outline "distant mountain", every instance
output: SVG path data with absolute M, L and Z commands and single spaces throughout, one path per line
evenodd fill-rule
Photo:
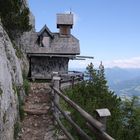
M 136 96 L 140 96 L 140 69 L 124 69 L 116 67 L 114 68 L 107 68 L 105 71 L 106 77 L 108 81 L 108 84 L 111 90 L 112 89 L 116 94 L 120 96 L 131 96 L 135 95 Z
M 133 68 L 129 69 L 131 68 L 127 69 L 123 69 L 118 67 L 113 67 L 115 68 L 106 68 L 105 71 L 106 76 L 109 81 L 109 84 L 113 84 L 118 82 L 132 79 L 139 77 L 140 77 L 140 69 L 131 69 Z
M 122 96 L 134 96 L 132 95 L 140 96 L 140 69 L 136 69 L 130 68 L 125 69 L 117 67 L 113 67 L 115 68 L 106 68 L 105 71 L 105 75 L 108 82 L 108 87 L 109 85 L 110 89 L 114 91 L 117 95 Z M 78 69 L 79 68 L 75 69 L 70 69 L 73 70 L 78 71 L 85 72 L 86 69 L 82 68 Z

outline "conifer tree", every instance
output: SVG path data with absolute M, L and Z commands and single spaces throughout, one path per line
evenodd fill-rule
M 23 4 L 22 0 L 0 0 L 0 17 L 2 22 L 10 37 L 10 38 L 14 39 L 13 38 L 16 36 L 21 34 L 26 31 L 29 31 L 31 29 L 31 25 L 29 25 L 29 9 L 23 5 Z
M 123 130 L 121 132 L 121 137 L 125 139 L 126 140 L 128 139 L 133 140 L 140 140 L 140 107 L 139 103 L 140 99 L 137 97 L 135 96 L 130 99 L 125 99 L 123 102 L 122 109 L 121 107 L 123 116 L 122 121 L 122 126 Z
M 103 64 L 102 65 L 102 61 L 98 69 L 95 69 L 93 64 L 91 63 L 87 66 L 87 70 L 86 74 L 89 74 L 89 81 L 85 81 L 82 83 L 77 85 L 72 89 L 66 91 L 67 96 L 70 98 L 80 106 L 86 111 L 94 117 L 96 117 L 95 112 L 96 109 L 104 108 L 108 108 L 110 110 L 111 114 L 107 121 L 107 128 L 106 130 L 108 134 L 112 136 L 115 140 L 140 140 L 140 102 L 138 98 L 134 97 L 130 100 L 131 99 L 126 99 L 123 101 L 116 95 L 115 95 L 113 91 L 110 91 L 108 86 L 107 85 L 107 81 L 105 77 L 105 72 Z M 90 132 L 88 128 L 86 127 L 85 122 L 80 115 L 80 114 L 71 108 L 67 108 L 71 113 L 72 119 L 74 119 L 81 128 L 83 128 L 86 133 L 91 136 L 93 140 L 96 138 Z M 78 136 L 78 135 L 72 127 L 69 131 L 71 131 L 76 140 L 81 140 Z
M 108 119 L 107 124 L 107 131 L 112 137 L 117 138 L 117 136 L 120 132 L 119 133 L 120 122 L 121 124 L 120 120 L 122 119 L 118 118 L 121 116 L 120 107 L 120 98 L 117 97 L 114 93 L 115 92 L 110 91 L 107 85 L 107 83 L 104 72 L 104 67 L 101 62 L 99 69 L 95 69 L 92 63 L 90 63 L 87 67 L 87 72 L 85 73 L 89 74 L 89 81 L 84 82 L 81 84 L 75 86 L 72 90 L 68 91 L 67 95 L 79 105 L 89 113 L 93 116 L 96 117 L 95 112 L 96 109 L 103 108 L 108 108 L 111 112 L 112 116 Z M 85 126 L 84 122 L 81 117 L 76 111 L 71 110 L 72 112 L 73 119 L 77 120 L 77 121 L 83 129 L 84 128 L 85 128 L 85 130 L 90 136 L 90 133 L 87 128 L 86 129 Z

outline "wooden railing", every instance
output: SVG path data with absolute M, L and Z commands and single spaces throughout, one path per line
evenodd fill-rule
M 63 77 L 62 74 L 55 73 L 54 76 L 53 74 L 51 89 L 52 87 L 52 102 L 53 114 L 55 119 L 57 123 L 63 131 L 66 136 L 71 140 L 74 140 L 73 136 L 70 134 L 66 128 L 62 123 L 60 117 L 60 113 L 66 119 L 77 132 L 80 137 L 81 140 L 92 140 L 93 138 L 87 135 L 74 121 L 60 106 L 59 102 L 59 98 L 63 99 L 66 103 L 78 112 L 81 116 L 81 117 L 85 119 L 86 123 L 85 125 L 93 132 L 98 140 L 115 140 L 105 132 L 105 124 L 103 124 L 97 120 L 89 114 L 74 102 L 66 96 L 64 94 L 62 90 L 61 89 L 62 86 L 61 85 L 63 80 L 62 77 Z M 75 78 L 77 81 L 77 75 L 75 75 L 75 76 L 72 80 L 71 84 L 73 84 Z M 80 75 L 78 80 L 81 81 L 81 78 Z M 65 81 L 66 83 L 66 80 Z
M 84 78 L 84 74 L 82 72 L 74 71 L 69 71 L 68 73 L 62 72 L 60 72 L 58 73 L 61 78 L 60 82 L 60 86 L 63 90 L 63 88 L 72 87 L 76 84 L 81 82 L 81 80 L 82 82 Z

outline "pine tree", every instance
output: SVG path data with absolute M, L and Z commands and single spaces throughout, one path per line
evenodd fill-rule
M 14 39 L 13 38 L 16 36 L 21 34 L 26 31 L 28 31 L 32 28 L 30 24 L 29 26 L 29 10 L 28 8 L 23 6 L 22 0 L 0 0 L 0 17 L 2 22 L 10 37 L 10 38 Z
M 123 129 L 121 133 L 121 137 L 125 139 L 126 140 L 128 139 L 133 140 L 140 140 L 140 108 L 139 101 L 140 99 L 137 97 L 135 96 L 130 99 L 125 99 L 123 102 L 122 111 L 123 115 L 122 122 L 122 127 Z
M 107 81 L 105 77 L 105 72 L 103 64 L 102 65 L 102 61 L 98 69 L 95 69 L 92 63 L 90 63 L 87 67 L 87 72 L 85 73 L 89 74 L 89 81 L 84 81 L 83 83 L 76 85 L 73 89 L 69 89 L 66 93 L 69 98 L 70 98 L 90 114 L 95 117 L 96 117 L 95 112 L 96 109 L 104 108 L 108 108 L 110 110 L 111 114 L 107 121 L 107 130 L 106 128 L 107 133 L 111 135 L 115 140 L 140 140 L 140 102 L 138 98 L 134 97 L 130 100 L 127 99 L 123 101 L 118 97 L 113 93 L 115 92 L 110 91 L 108 86 L 107 85 Z M 71 111 L 72 120 L 73 119 L 74 119 L 80 127 L 84 129 L 84 131 L 94 139 L 96 139 L 94 137 L 87 128 L 85 124 L 85 122 L 77 112 L 71 108 L 66 108 Z M 75 135 L 76 140 L 80 140 L 80 138 L 78 138 L 76 133 L 74 129 L 72 128 L 69 130 L 71 131 L 73 135 Z
M 67 95 L 85 110 L 93 116 L 96 117 L 95 110 L 101 108 L 108 108 L 111 112 L 112 116 L 108 119 L 107 124 L 107 131 L 112 137 L 117 138 L 118 136 L 121 125 L 121 121 L 120 115 L 121 117 L 120 107 L 119 109 L 121 101 L 114 93 L 115 92 L 110 91 L 107 85 L 107 83 L 104 72 L 104 67 L 101 62 L 99 69 L 95 69 L 92 63 L 90 63 L 87 67 L 87 74 L 89 74 L 89 81 L 86 81 L 81 84 L 77 85 L 71 90 L 67 91 Z M 71 110 L 73 119 L 77 120 L 78 123 L 83 129 L 84 127 L 86 132 L 90 135 L 92 135 L 87 128 L 85 128 L 85 123 L 84 122 L 79 114 L 75 111 Z

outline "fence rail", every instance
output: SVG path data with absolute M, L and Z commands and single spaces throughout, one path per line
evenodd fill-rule
M 115 140 L 105 132 L 103 124 L 94 118 L 79 106 L 74 102 L 66 96 L 64 94 L 60 88 L 61 86 L 61 79 L 60 75 L 55 73 L 54 77 L 53 78 L 53 84 L 51 85 L 53 98 L 52 97 L 52 102 L 54 113 L 55 120 L 56 120 L 58 124 L 65 134 L 70 140 L 74 140 L 73 136 L 69 133 L 65 127 L 61 122 L 60 117 L 60 112 L 63 116 L 71 125 L 77 132 L 80 136 L 80 139 L 87 140 L 92 140 L 92 138 L 85 133 L 78 125 L 79 124 L 76 124 L 66 112 L 60 107 L 59 102 L 59 98 L 63 99 L 66 103 L 78 112 L 81 116 L 81 117 L 85 119 L 86 123 L 85 125 L 94 133 L 97 138 L 97 139 L 104 140 Z
M 84 74 L 82 72 L 74 71 L 70 71 L 66 72 L 59 72 L 59 76 L 61 77 L 60 83 L 60 87 L 63 88 L 72 87 L 76 84 L 81 82 L 81 80 L 82 82 L 84 78 Z

